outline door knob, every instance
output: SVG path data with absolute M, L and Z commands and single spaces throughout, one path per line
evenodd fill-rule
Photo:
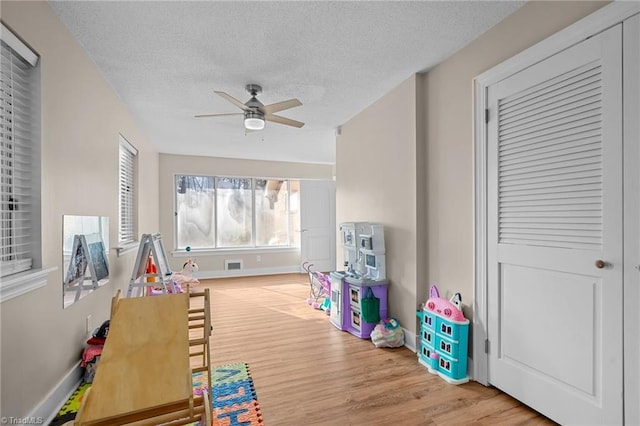
M 606 266 L 606 262 L 602 260 L 598 260 L 595 262 L 595 266 L 599 269 L 601 269 L 605 267 Z

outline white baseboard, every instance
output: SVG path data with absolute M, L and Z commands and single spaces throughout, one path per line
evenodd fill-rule
M 469 357 L 467 359 L 467 375 L 469 376 L 470 380 L 476 381 L 476 379 L 474 377 L 474 366 L 473 359 Z
M 405 343 L 404 346 L 411 350 L 411 351 L 415 353 L 417 352 L 417 348 L 416 341 L 417 335 L 411 332 L 410 332 L 403 327 L 405 339 L 404 338 Z
M 59 410 L 77 388 L 81 382 L 82 378 L 82 369 L 80 366 L 80 360 L 72 368 L 34 409 L 28 416 L 30 419 L 40 418 L 45 420 L 42 424 L 48 425 L 56 416 Z
M 195 278 L 202 279 L 215 278 L 238 277 L 246 276 L 269 275 L 293 273 L 302 273 L 302 272 L 299 266 L 288 266 L 286 267 L 256 268 L 251 269 L 231 270 L 221 270 L 199 271 L 193 274 Z

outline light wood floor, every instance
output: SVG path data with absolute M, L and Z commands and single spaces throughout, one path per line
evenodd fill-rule
M 213 365 L 231 362 L 245 362 L 249 364 L 266 426 L 339 425 L 488 425 L 506 424 L 548 425 L 554 423 L 495 388 L 485 387 L 475 382 L 454 386 L 431 374 L 417 362 L 416 354 L 405 348 L 391 349 L 376 348 L 369 340 L 362 340 L 331 325 L 325 313 L 311 308 L 305 301 L 309 293 L 308 277 L 302 273 L 258 277 L 203 280 L 200 285 L 210 287 L 213 330 L 211 351 Z

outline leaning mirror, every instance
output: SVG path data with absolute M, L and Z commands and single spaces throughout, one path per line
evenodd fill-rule
M 108 282 L 109 268 L 108 262 L 109 234 L 108 217 L 64 215 L 63 222 L 63 306 L 66 308 Z

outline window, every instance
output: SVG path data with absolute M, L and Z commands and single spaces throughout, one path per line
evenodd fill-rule
M 247 247 L 253 245 L 253 202 L 252 179 L 244 178 L 217 177 L 215 180 L 216 184 L 216 214 L 217 248 Z
M 177 185 L 176 200 L 177 211 L 176 215 L 177 247 L 183 249 L 188 246 L 194 249 L 201 249 L 215 247 L 216 235 L 214 223 L 215 214 L 214 210 L 215 200 L 214 177 L 190 176 L 177 176 L 176 181 Z
M 119 243 L 121 246 L 134 243 L 136 239 L 136 184 L 135 180 L 136 172 L 137 149 L 132 146 L 125 138 L 120 135 L 119 160 Z
M 176 249 L 231 249 L 299 246 L 299 235 L 294 232 L 299 223 L 299 181 L 217 176 L 200 176 L 178 175 L 176 179 Z
M 40 202 L 40 135 L 39 131 L 40 113 L 40 92 L 38 59 L 37 55 L 6 27 L 2 24 L 0 35 L 0 161 L 0 192 L 1 196 L 0 215 L 1 226 L 0 243 L 0 276 L 6 276 L 41 267 Z
M 298 232 L 293 231 L 299 227 L 298 205 L 299 201 L 299 181 L 267 180 L 256 180 L 255 201 L 256 242 L 256 246 L 284 246 L 291 245 L 296 246 L 300 245 Z

